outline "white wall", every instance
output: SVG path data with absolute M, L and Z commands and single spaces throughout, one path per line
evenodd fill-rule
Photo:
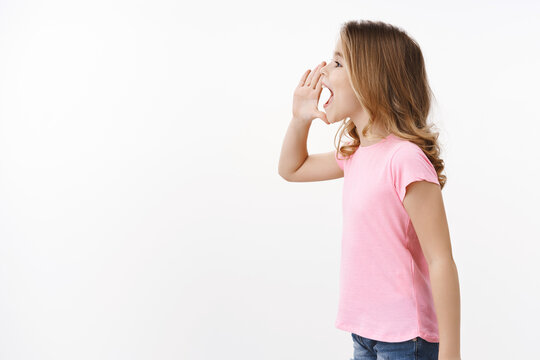
M 527 357 L 533 354 L 540 314 L 538 203 L 539 150 L 538 71 L 539 2 L 408 2 L 314 1 L 252 2 L 104 1 L 85 2 L 63 1 L 0 1 L 0 359 L 17 359 L 350 359 L 353 350 L 350 334 L 334 328 L 338 290 L 342 180 L 310 183 L 288 183 L 276 173 L 280 149 L 291 115 L 292 93 L 304 71 L 331 57 L 340 24 L 351 19 L 381 20 L 404 28 L 422 46 L 431 85 L 437 98 L 434 120 L 440 130 L 448 183 L 443 191 L 462 294 L 462 358 L 502 359 Z M 331 151 L 338 124 L 328 125 L 316 118 L 308 142 L 309 153 Z

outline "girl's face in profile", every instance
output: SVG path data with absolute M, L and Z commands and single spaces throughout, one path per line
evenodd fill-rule
M 340 41 L 338 41 L 335 50 L 333 58 L 328 64 L 321 69 L 322 82 L 331 92 L 331 96 L 325 107 L 328 121 L 332 123 L 340 121 L 362 111 L 362 107 L 355 94 L 350 83 L 344 59 Z

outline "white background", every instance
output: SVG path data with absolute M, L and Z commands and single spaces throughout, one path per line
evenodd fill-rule
M 540 318 L 539 251 L 539 126 L 538 98 L 540 37 L 538 2 L 430 2 L 296 1 L 270 2 L 226 1 L 0 1 L 0 359 L 281 359 L 351 359 L 353 347 L 350 334 L 334 328 L 338 296 L 342 179 L 326 182 L 288 183 L 277 172 L 280 149 L 290 119 L 293 91 L 305 70 L 331 58 L 340 25 L 349 20 L 381 20 L 403 28 L 420 44 L 425 58 L 429 80 L 436 97 L 433 119 L 440 131 L 440 142 L 448 180 L 443 192 L 461 289 L 463 359 L 514 359 L 535 356 Z M 309 153 L 334 151 L 334 137 L 339 125 L 315 119 L 308 140 Z

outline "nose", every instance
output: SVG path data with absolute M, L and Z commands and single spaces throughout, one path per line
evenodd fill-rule
M 327 72 L 326 74 L 326 67 L 329 65 L 327 64 L 323 66 L 322 66 L 320 71 L 322 75 L 326 76 Z

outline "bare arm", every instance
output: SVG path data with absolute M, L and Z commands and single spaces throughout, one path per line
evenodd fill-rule
M 311 122 L 305 123 L 293 118 L 290 123 L 283 143 L 280 158 L 278 171 L 281 177 L 290 182 L 302 182 L 319 181 L 340 178 L 344 176 L 343 170 L 339 166 L 336 161 L 334 151 L 309 155 L 307 149 L 307 138 Z
M 424 181 L 410 183 L 403 201 L 404 206 L 410 218 L 419 240 L 423 252 L 429 265 L 429 270 L 433 296 L 439 328 L 440 341 L 439 354 L 439 360 L 460 360 L 460 293 L 457 269 L 453 259 L 449 231 L 440 186 Z
M 322 83 L 320 77 L 320 68 L 325 65 L 324 61 L 312 71 L 308 70 L 302 76 L 294 93 L 293 102 L 293 116 L 284 139 L 281 151 L 278 168 L 278 172 L 281 177 L 288 181 L 295 182 L 301 182 L 327 180 L 343 177 L 343 172 L 337 163 L 334 153 L 334 151 L 320 154 L 309 155 L 307 149 L 307 139 L 310 127 L 314 119 L 318 117 L 322 119 L 325 123 L 329 124 L 325 113 L 318 110 L 317 105 L 322 89 Z

